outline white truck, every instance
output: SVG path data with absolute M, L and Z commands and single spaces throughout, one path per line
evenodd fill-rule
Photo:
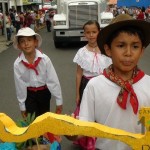
M 101 28 L 105 27 L 111 21 L 113 17 L 113 14 L 111 13 L 106 12 L 105 13 L 107 4 L 106 5 L 106 0 L 57 0 L 57 14 L 54 15 L 53 20 L 53 36 L 54 44 L 57 49 L 59 47 L 63 44 L 61 43 L 77 42 L 84 41 L 86 40 L 83 34 L 83 25 L 89 20 L 97 20 L 99 23 Z

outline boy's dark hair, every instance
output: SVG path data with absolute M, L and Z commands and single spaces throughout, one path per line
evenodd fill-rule
M 18 36 L 18 42 L 19 44 L 19 40 L 23 37 L 25 36 Z M 34 35 L 30 37 L 34 37 L 32 38 L 36 39 L 36 36 Z
M 143 48 L 145 45 L 145 38 L 141 30 L 135 27 L 129 26 L 125 26 L 120 28 L 119 28 L 116 30 L 107 38 L 106 43 L 110 48 L 111 46 L 111 44 L 114 38 L 116 38 L 119 34 L 119 33 L 123 32 L 134 35 L 138 35 L 139 39 L 141 40 Z
M 95 24 L 100 32 L 100 27 L 99 23 L 95 20 L 90 20 L 83 25 L 83 29 L 85 30 L 85 26 L 88 25 L 90 25 Z

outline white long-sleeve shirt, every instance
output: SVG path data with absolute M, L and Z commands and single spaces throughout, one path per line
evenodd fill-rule
M 104 76 L 102 75 L 97 76 L 99 77 L 95 77 L 90 80 L 85 88 L 80 107 L 79 118 L 81 120 L 93 122 L 96 122 L 110 127 L 124 130 L 128 132 L 136 133 L 140 133 L 142 132 L 141 128 L 141 124 L 138 123 L 139 119 L 137 114 L 135 115 L 129 100 L 130 96 L 130 94 L 128 98 L 126 111 L 123 109 L 118 105 L 117 100 L 118 95 L 121 89 L 121 87 L 111 81 Z M 146 75 L 142 78 L 142 79 L 132 85 L 135 93 L 136 93 L 138 100 L 139 105 L 139 109 L 143 107 L 149 107 L 150 105 L 150 76 Z M 96 148 L 103 150 L 131 150 L 131 148 L 127 145 L 119 141 L 102 138 L 97 138 L 96 143 Z
M 25 105 L 25 101 L 27 97 L 27 87 L 38 87 L 42 86 L 47 85 L 48 88 L 53 96 L 55 97 L 56 101 L 56 105 L 62 105 L 63 102 L 61 88 L 56 72 L 50 59 L 48 56 L 42 53 L 38 50 L 36 50 L 36 55 L 35 59 L 36 61 L 38 57 L 40 57 L 42 58 L 37 67 L 36 68 L 39 74 L 37 76 L 33 69 L 29 69 L 23 65 L 22 60 L 28 63 L 23 53 L 15 60 L 14 65 L 14 78 L 16 90 L 17 98 L 19 102 L 20 109 L 21 111 L 25 111 L 26 110 Z

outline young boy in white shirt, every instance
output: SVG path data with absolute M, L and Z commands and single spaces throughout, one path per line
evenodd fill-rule
M 22 116 L 26 117 L 28 112 L 32 114 L 35 113 L 36 117 L 43 114 L 43 113 L 51 111 L 50 110 L 50 104 L 51 94 L 55 97 L 56 101 L 56 113 L 60 113 L 62 112 L 62 108 L 63 102 L 61 88 L 56 72 L 50 58 L 38 49 L 41 45 L 42 43 L 42 39 L 40 35 L 36 33 L 30 28 L 26 27 L 27 28 L 21 28 L 15 36 L 13 45 L 15 49 L 17 49 L 21 50 L 21 52 L 17 59 L 15 60 L 14 65 L 14 77 L 17 96 Z

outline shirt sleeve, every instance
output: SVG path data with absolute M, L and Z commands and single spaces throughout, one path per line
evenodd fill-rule
M 89 81 L 85 89 L 84 90 L 83 96 L 82 99 L 80 106 L 79 119 L 85 121 L 95 122 L 95 111 L 94 107 L 95 109 L 94 104 L 95 106 L 94 100 L 94 96 L 93 87 L 90 83 L 90 81 Z
M 21 79 L 21 75 L 19 69 L 15 63 L 14 65 L 14 78 L 16 90 L 17 98 L 19 102 L 19 106 L 21 111 L 25 111 L 26 110 L 25 106 L 25 102 L 27 95 L 27 88 L 25 82 Z
M 47 75 L 46 84 L 51 93 L 54 97 L 56 100 L 56 105 L 59 106 L 57 105 L 62 105 L 63 103 L 61 88 L 59 80 L 53 65 L 50 59 L 48 57 L 47 62 Z

